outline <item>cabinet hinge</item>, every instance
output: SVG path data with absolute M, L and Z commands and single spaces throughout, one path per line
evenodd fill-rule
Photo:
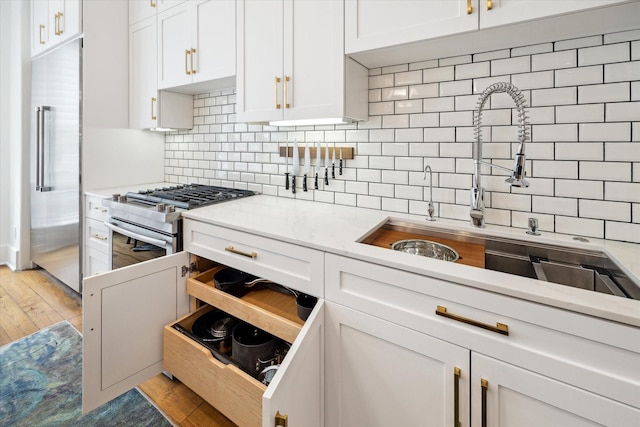
M 181 273 L 182 271 L 182 277 L 186 276 L 188 273 L 196 271 L 196 266 L 195 262 L 193 263 L 191 263 L 188 267 L 186 266 L 182 266 Z

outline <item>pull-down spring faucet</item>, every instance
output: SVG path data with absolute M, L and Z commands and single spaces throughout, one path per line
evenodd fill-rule
M 528 137 L 528 131 L 526 123 L 525 99 L 520 90 L 510 83 L 500 82 L 490 85 L 480 96 L 474 114 L 474 130 L 475 138 L 473 154 L 474 164 L 474 171 L 471 192 L 470 216 L 472 227 L 484 227 L 484 189 L 481 185 L 481 165 L 484 164 L 511 172 L 511 176 L 505 180 L 510 185 L 516 187 L 528 187 L 529 183 L 525 178 L 525 142 Z M 518 137 L 519 145 L 514 160 L 514 167 L 510 169 L 487 162 L 482 160 L 482 146 L 481 123 L 482 112 L 486 102 L 490 95 L 497 92 L 504 92 L 510 95 L 516 105 L 518 118 Z

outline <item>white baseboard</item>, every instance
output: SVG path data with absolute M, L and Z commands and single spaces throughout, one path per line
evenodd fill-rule
M 7 244 L 8 245 L 0 245 L 0 265 L 7 265 L 11 270 L 16 271 L 16 267 L 18 263 L 19 252 L 16 248 L 11 246 Z

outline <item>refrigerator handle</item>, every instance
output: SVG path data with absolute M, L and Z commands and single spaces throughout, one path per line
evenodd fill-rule
M 45 169 L 44 171 L 45 158 L 44 154 L 45 148 L 45 111 L 49 111 L 52 109 L 48 106 L 37 106 L 36 109 L 36 163 L 36 191 L 43 192 L 51 191 L 51 187 L 45 185 Z

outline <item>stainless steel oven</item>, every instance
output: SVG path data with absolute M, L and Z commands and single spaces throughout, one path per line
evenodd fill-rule
M 127 193 L 126 195 L 114 194 L 112 199 L 103 201 L 103 205 L 109 207 L 110 217 L 105 223 L 109 230 L 109 268 L 115 269 L 182 251 L 182 212 L 186 210 L 257 194 L 253 191 L 195 184 L 189 184 Z

